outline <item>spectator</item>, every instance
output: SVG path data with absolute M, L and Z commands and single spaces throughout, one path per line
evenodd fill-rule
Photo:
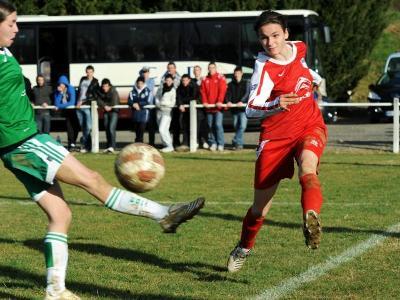
M 234 76 L 233 80 L 229 83 L 226 96 L 227 107 L 229 107 L 233 118 L 233 127 L 235 131 L 234 138 L 233 136 L 232 144 L 235 150 L 243 150 L 243 135 L 246 129 L 247 125 L 247 118 L 245 114 L 245 107 L 232 107 L 232 104 L 242 105 L 247 103 L 250 91 L 250 85 L 249 81 L 242 79 L 243 75 L 242 68 L 237 66 L 234 71 Z
M 59 78 L 57 88 L 54 97 L 55 102 L 56 110 L 60 109 L 64 109 L 63 114 L 66 119 L 67 132 L 68 142 L 68 147 L 67 147 L 69 151 L 77 151 L 78 149 L 76 146 L 76 141 L 79 131 L 79 123 L 75 109 L 65 109 L 69 106 L 74 106 L 76 103 L 76 98 L 75 89 L 69 82 L 68 78 L 64 75 Z
M 166 75 L 164 85 L 158 89 L 156 97 L 156 105 L 158 109 L 157 114 L 157 121 L 161 138 L 162 143 L 164 147 L 160 150 L 163 152 L 173 152 L 174 149 L 170 133 L 171 115 L 171 109 L 175 106 L 176 100 L 176 92 L 174 86 L 174 81 L 172 75 Z
M 183 137 L 182 144 L 179 149 L 182 150 L 189 150 L 190 134 L 190 113 L 189 108 L 185 108 L 184 105 L 189 105 L 191 100 L 199 99 L 199 93 L 198 86 L 192 83 L 189 74 L 184 74 L 181 79 L 181 83 L 176 92 L 176 99 L 179 111 L 180 111 L 182 116 L 181 121 L 183 132 Z
M 149 119 L 149 109 L 143 107 L 150 104 L 149 102 L 151 99 L 151 93 L 149 89 L 145 83 L 145 77 L 139 76 L 136 81 L 136 83 L 129 95 L 128 101 L 128 105 L 132 107 L 132 116 L 135 132 L 136 133 L 135 142 L 143 142 L 143 138 L 146 126 Z
M 178 108 L 174 107 L 172 110 L 172 115 L 171 126 L 173 137 L 173 145 L 176 147 L 180 146 L 180 112 Z M 180 84 L 181 80 L 181 75 L 177 72 L 175 63 L 171 61 L 172 62 L 169 62 L 167 66 L 167 70 L 162 77 L 161 82 L 162 85 L 165 81 L 166 76 L 168 75 L 172 76 L 174 88 L 177 89 Z
M 51 103 L 52 90 L 50 86 L 46 85 L 44 76 L 39 74 L 36 78 L 37 85 L 33 87 L 33 105 L 40 106 L 44 108 L 48 107 Z M 36 109 L 35 114 L 36 122 L 39 132 L 49 134 L 50 130 L 50 111 L 47 109 Z
M 208 69 L 209 73 L 203 80 L 201 86 L 201 96 L 202 102 L 206 107 L 206 113 L 209 130 L 209 138 L 210 150 L 213 151 L 217 150 L 222 152 L 224 149 L 224 140 L 223 117 L 222 108 L 227 88 L 225 77 L 221 74 L 217 73 L 217 68 L 215 62 L 209 62 Z M 209 107 L 209 105 L 216 105 L 216 107 Z
M 119 109 L 112 107 L 121 103 L 120 102 L 119 95 L 117 91 L 112 85 L 109 79 L 106 78 L 101 81 L 101 88 L 98 93 L 97 99 L 98 101 L 99 107 L 103 109 L 104 114 L 103 119 L 107 142 L 106 149 L 102 152 L 107 153 L 114 153 L 116 146 L 116 130 L 118 119 L 118 115 Z
M 80 80 L 78 91 L 78 100 L 77 105 L 78 109 L 76 111 L 79 122 L 82 129 L 81 148 L 81 153 L 86 153 L 87 151 L 91 151 L 91 129 L 92 125 L 91 110 L 90 108 L 80 108 L 81 105 L 90 105 L 91 101 L 95 100 L 96 95 L 99 89 L 99 85 L 98 81 L 94 76 L 94 67 L 89 64 L 86 68 L 86 76 L 83 76 Z
M 149 138 L 149 144 L 153 146 L 155 145 L 155 134 L 157 130 L 156 109 L 150 109 L 149 112 L 149 119 L 147 123 L 147 127 Z M 150 78 L 150 69 L 147 67 L 143 67 L 139 73 L 139 75 L 144 77 L 146 86 L 150 91 L 150 97 L 149 104 L 153 105 L 155 104 L 154 97 L 155 82 L 154 78 Z
M 198 130 L 198 135 L 199 145 L 202 145 L 203 149 L 207 149 L 209 148 L 208 141 L 208 136 L 209 130 L 206 116 L 205 109 L 203 108 L 197 108 Z M 192 83 L 196 84 L 200 91 L 201 84 L 203 79 L 201 66 L 197 65 L 193 68 L 194 78 L 192 81 Z

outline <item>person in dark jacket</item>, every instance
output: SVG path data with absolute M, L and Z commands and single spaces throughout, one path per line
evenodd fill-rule
M 101 81 L 101 88 L 98 94 L 97 99 L 99 107 L 102 108 L 104 113 L 103 117 L 104 127 L 106 132 L 107 146 L 103 153 L 114 153 L 116 146 L 116 130 L 118 119 L 118 114 L 119 110 L 117 108 L 113 108 L 113 106 L 120 104 L 119 94 L 116 89 L 112 85 L 109 79 L 106 78 Z
M 76 140 L 80 129 L 78 120 L 76 112 L 74 109 L 65 109 L 69 106 L 75 106 L 76 102 L 76 95 L 75 88 L 70 84 L 68 79 L 65 75 L 61 75 L 58 81 L 57 89 L 54 95 L 54 103 L 56 107 L 56 110 L 60 109 L 64 109 L 64 115 L 66 118 L 67 133 L 68 141 L 68 151 L 76 151 Z
M 181 83 L 177 89 L 176 96 L 176 100 L 178 108 L 182 115 L 181 124 L 183 131 L 183 136 L 182 145 L 177 150 L 188 150 L 189 146 L 190 138 L 190 111 L 188 107 L 184 107 L 184 105 L 189 105 L 191 100 L 199 100 L 199 89 L 196 83 L 192 83 L 190 76 L 188 74 L 184 74 L 181 79 Z M 198 130 L 200 127 L 198 123 Z M 199 124 L 199 118 L 197 118 Z
M 136 81 L 136 83 L 134 87 L 130 93 L 128 99 L 128 105 L 132 107 L 132 118 L 135 130 L 136 135 L 135 142 L 143 142 L 143 138 L 147 123 L 149 119 L 149 109 L 143 107 L 149 105 L 152 97 L 149 89 L 145 83 L 145 77 L 139 76 Z
M 233 119 L 233 125 L 235 132 L 232 142 L 232 144 L 235 150 L 242 150 L 244 142 L 243 141 L 243 135 L 246 129 L 247 125 L 247 118 L 245 114 L 245 105 L 248 101 L 250 90 L 250 85 L 249 81 L 242 79 L 243 75 L 242 68 L 237 66 L 234 71 L 234 76 L 233 80 L 229 83 L 226 96 L 226 101 L 227 105 L 230 109 Z M 232 104 L 236 104 L 244 107 L 232 107 Z
M 79 83 L 78 92 L 77 107 L 80 108 L 81 105 L 90 105 L 91 101 L 95 101 L 99 89 L 99 85 L 98 81 L 94 76 L 94 67 L 89 64 L 86 68 L 86 75 L 81 78 Z M 92 125 L 91 110 L 90 108 L 81 108 L 76 110 L 77 115 L 82 131 L 81 148 L 81 152 L 84 153 L 91 150 L 91 129 Z
M 50 86 L 46 85 L 44 76 L 39 74 L 36 78 L 37 85 L 33 87 L 32 91 L 33 95 L 33 104 L 37 106 L 42 106 L 40 107 L 46 108 L 51 104 L 52 90 Z M 49 134 L 50 130 L 50 122 L 51 122 L 49 109 L 35 109 L 35 117 L 39 133 L 45 133 Z

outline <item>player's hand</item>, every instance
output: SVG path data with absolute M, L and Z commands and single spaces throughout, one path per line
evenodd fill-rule
M 111 109 L 113 108 L 107 105 L 105 106 L 104 107 L 105 111 L 109 112 L 109 111 L 113 110 Z
M 181 106 L 180 104 L 179 109 L 181 112 L 185 112 L 185 108 L 182 104 Z
M 230 101 L 227 102 L 227 107 L 230 107 L 228 108 L 232 107 L 232 102 Z
M 288 111 L 290 111 L 289 106 L 294 104 L 298 104 L 300 101 L 300 99 L 297 94 L 293 93 L 288 93 L 290 94 L 285 94 L 280 96 L 279 107 L 280 105 L 281 110 Z
M 217 108 L 221 108 L 223 105 L 223 103 L 219 102 L 217 102 L 216 105 Z

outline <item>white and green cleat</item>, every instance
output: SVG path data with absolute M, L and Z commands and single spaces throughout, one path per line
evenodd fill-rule
M 183 223 L 193 218 L 200 210 L 200 209 L 204 207 L 205 199 L 201 197 L 191 202 L 179 204 L 174 204 L 170 206 L 168 211 L 168 215 L 159 221 L 159 223 L 165 233 L 175 233 L 178 226 Z
M 66 289 L 63 292 L 56 295 L 51 295 L 50 293 L 46 293 L 46 298 L 45 296 L 44 300 L 80 300 L 81 298 L 70 291 Z

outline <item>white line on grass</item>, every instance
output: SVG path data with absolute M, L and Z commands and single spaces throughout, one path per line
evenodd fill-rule
M 387 234 L 400 232 L 400 223 L 397 224 L 389 227 L 384 233 L 379 235 L 377 234 L 372 235 L 369 239 L 353 247 L 348 249 L 337 256 L 329 258 L 326 262 L 317 265 L 310 268 L 306 271 L 294 277 L 288 279 L 282 282 L 278 285 L 269 289 L 267 289 L 259 295 L 253 298 L 254 300 L 269 299 L 267 300 L 278 299 L 285 296 L 304 286 L 303 285 L 310 282 L 324 275 L 329 271 L 338 267 L 342 264 L 350 261 L 366 252 L 370 249 L 381 244 L 384 240 L 388 238 Z

